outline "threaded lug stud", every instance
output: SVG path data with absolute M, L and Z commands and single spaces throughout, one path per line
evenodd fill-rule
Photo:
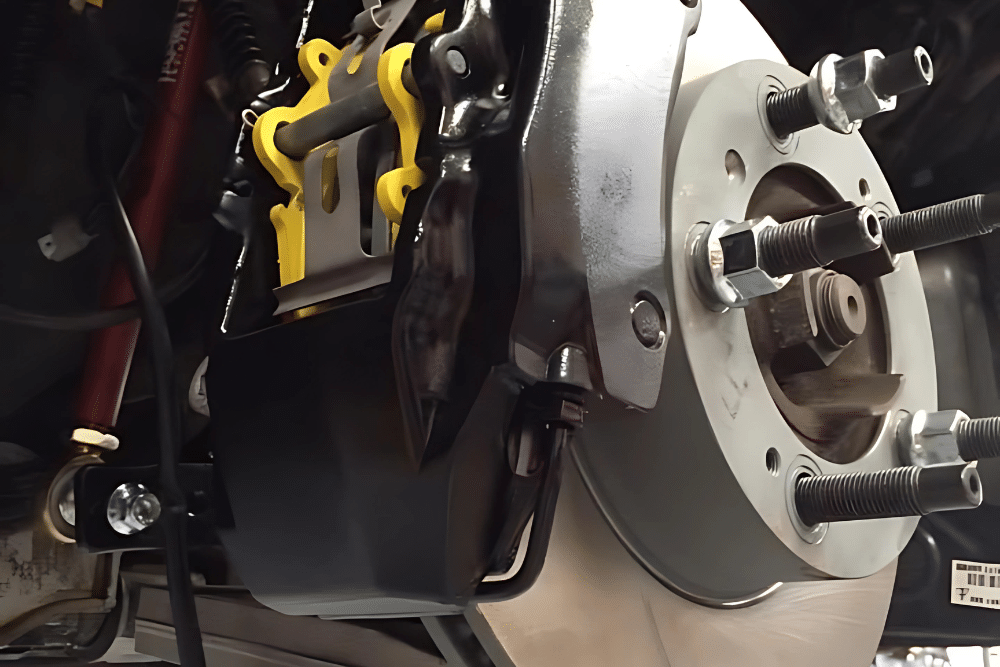
M 990 417 L 963 421 L 957 426 L 956 437 L 959 454 L 965 461 L 972 461 L 987 458 L 1000 457 L 1000 417 Z
M 982 503 L 982 488 L 978 473 L 973 464 L 955 464 L 924 468 L 910 466 L 874 472 L 863 472 L 835 475 L 802 476 L 795 481 L 795 507 L 803 523 L 808 526 L 829 522 L 895 517 L 918 516 L 938 511 L 976 508 Z
M 777 93 L 768 96 L 765 106 L 769 123 L 773 131 L 779 138 L 783 138 L 795 132 L 815 126 L 819 123 L 810 101 L 806 84 Z
M 827 265 L 837 260 L 866 253 L 878 248 L 882 242 L 881 226 L 875 213 L 867 207 L 863 206 L 823 216 L 812 216 L 766 229 L 760 235 L 758 249 L 761 267 L 771 276 L 781 276 Z
M 882 223 L 887 247 L 894 254 L 932 247 L 989 233 L 1000 227 L 1000 192 L 986 195 L 975 195 L 887 218 Z

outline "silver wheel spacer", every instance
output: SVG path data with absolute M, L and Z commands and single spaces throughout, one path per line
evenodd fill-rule
M 793 88 L 807 79 L 801 72 L 769 61 L 747 61 L 689 83 L 680 90 L 665 148 L 673 182 L 665 182 L 666 266 L 676 325 L 668 346 L 659 403 L 647 413 L 626 409 L 610 399 L 590 401 L 587 426 L 579 436 L 577 457 L 586 482 L 603 514 L 636 560 L 673 591 L 705 605 L 726 606 L 756 603 L 776 582 L 865 577 L 880 570 L 896 558 L 916 528 L 917 518 L 847 522 L 829 526 L 822 536 L 804 537 L 790 516 L 785 496 L 791 468 L 806 459 L 819 475 L 877 470 L 900 465 L 893 443 L 896 410 L 936 409 L 936 379 L 930 323 L 915 260 L 911 253 L 901 257 L 896 272 L 879 280 L 878 290 L 889 341 L 889 372 L 904 375 L 902 387 L 869 450 L 850 464 L 834 464 L 817 456 L 793 433 L 774 404 L 756 362 L 744 311 L 712 312 L 702 303 L 688 279 L 686 240 L 693 223 L 743 218 L 757 183 L 776 166 L 795 166 L 809 171 L 843 199 L 897 211 L 891 191 L 866 144 L 856 132 L 844 137 L 820 127 L 797 133 L 797 141 L 777 147 L 765 129 L 758 108 L 762 81 Z M 727 153 L 737 152 L 744 169 L 727 171 Z M 765 462 L 769 448 L 778 452 L 779 469 L 776 475 Z M 860 178 L 867 182 L 869 199 L 858 192 Z

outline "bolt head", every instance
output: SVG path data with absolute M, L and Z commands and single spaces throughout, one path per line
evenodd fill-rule
M 639 341 L 647 348 L 654 349 L 662 345 L 666 338 L 664 323 L 664 318 L 659 307 L 648 298 L 642 298 L 636 302 L 632 309 L 632 321 L 633 329 Z
M 458 76 L 465 76 L 468 71 L 468 67 L 467 62 L 463 54 L 458 49 L 452 48 L 445 53 L 445 60 L 452 72 Z
M 161 512 L 161 506 L 157 497 L 153 494 L 142 484 L 124 483 L 115 489 L 110 498 L 107 509 L 107 518 L 112 528 L 121 535 L 131 535 L 139 532 L 147 528 L 158 520 Z

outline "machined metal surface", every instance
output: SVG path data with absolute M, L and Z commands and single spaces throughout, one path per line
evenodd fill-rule
M 89 450 L 85 447 L 81 447 L 76 456 L 69 460 L 56 474 L 49 486 L 42 515 L 42 522 L 50 535 L 61 542 L 72 544 L 75 540 L 76 513 L 74 491 L 74 479 L 77 472 L 84 466 L 101 465 L 103 461 L 98 453 Z
M 893 585 L 895 563 L 864 579 L 788 583 L 761 591 L 754 606 L 725 605 L 715 609 L 681 598 L 663 585 L 663 579 L 624 546 L 629 536 L 615 532 L 620 524 L 608 523 L 577 472 L 565 471 L 548 557 L 537 583 L 520 597 L 500 603 L 477 605 L 465 614 L 497 667 L 548 667 L 555 664 L 594 667 L 624 664 L 651 667 L 714 667 L 737 663 L 743 667 L 808 664 L 812 667 L 868 667 L 879 643 Z M 715 0 L 703 3 L 700 27 L 688 42 L 684 81 L 695 81 L 741 60 L 758 57 L 781 62 L 782 55 L 739 0 Z M 670 447 L 673 462 L 687 471 L 698 470 L 700 455 L 710 442 L 690 440 L 682 420 L 672 426 L 670 441 L 661 432 L 651 459 L 648 450 L 625 433 L 617 435 L 615 450 L 607 455 L 635 460 L 635 468 L 663 464 L 654 455 Z M 673 542 L 673 549 L 692 551 L 719 537 L 705 548 L 728 549 L 745 534 L 738 524 L 731 533 L 725 515 L 708 513 L 702 524 Z M 681 495 L 679 504 L 665 499 L 649 522 L 654 528 L 666 530 L 668 515 L 681 512 L 702 513 L 706 507 Z M 729 488 L 712 483 L 690 486 L 709 502 L 725 505 L 731 500 Z M 671 381 L 660 400 L 685 401 L 674 414 L 701 407 L 686 401 Z M 714 196 L 723 198 L 728 190 L 719 183 Z M 747 501 L 735 501 L 731 507 L 743 512 Z M 781 473 L 795 464 L 787 459 L 780 462 Z M 742 216 L 744 205 L 732 205 L 727 208 Z M 799 136 L 784 144 L 785 151 L 794 148 Z M 732 160 L 734 180 L 739 178 L 738 162 Z M 692 194 L 705 198 L 713 194 L 695 189 Z M 748 561 L 739 561 L 734 567 L 748 570 Z M 664 185 L 669 202 L 672 182 Z M 747 162 L 751 178 L 758 169 Z M 595 415 L 587 414 L 589 431 Z M 691 382 L 680 376 L 678 384 Z M 713 526 L 717 516 L 725 521 Z M 764 468 L 764 459 L 753 461 Z M 653 479 L 641 474 L 634 479 Z
M 778 225 L 771 217 L 741 222 L 722 220 L 706 226 L 703 222 L 696 224 L 689 233 L 691 250 L 690 257 L 692 278 L 705 298 L 706 305 L 713 310 L 747 306 L 752 299 L 777 292 L 789 282 L 793 274 L 873 251 L 882 245 L 882 236 L 878 220 L 874 212 L 865 205 L 825 215 L 815 215 Z
M 548 557 L 536 584 L 521 596 L 505 602 L 474 605 L 464 614 L 496 667 L 522 667 L 635 665 L 645 667 L 715 667 L 732 664 L 748 667 L 807 664 L 813 667 L 867 667 L 877 647 L 889 603 L 895 569 L 894 562 L 866 579 L 791 583 L 772 589 L 758 604 L 748 607 L 710 608 L 684 599 L 672 593 L 630 556 L 591 499 L 578 472 L 569 466 L 564 475 Z M 681 543 L 686 549 L 695 546 L 690 538 Z
M 386 283 L 391 279 L 392 255 L 371 256 L 361 246 L 361 206 L 359 194 L 358 146 L 366 129 L 337 141 L 323 145 L 309 154 L 304 161 L 305 259 L 305 275 L 303 279 L 275 289 L 279 304 L 275 314 L 280 314 L 333 298 Z M 332 211 L 327 211 L 324 205 L 324 180 L 330 175 L 326 166 L 331 159 L 336 163 L 336 182 L 325 187 L 339 187 L 339 199 Z M 376 202 L 373 206 L 373 229 L 389 226 Z
M 552 2 L 541 75 L 536 89 L 531 121 L 522 141 L 525 254 L 521 294 L 512 331 L 516 364 L 531 377 L 544 378 L 551 353 L 568 342 L 585 348 L 607 395 L 631 405 L 649 409 L 657 403 L 671 318 L 664 318 L 664 344 L 648 345 L 633 329 L 632 309 L 649 294 L 669 313 L 669 296 L 664 280 L 663 193 L 664 166 L 660 138 L 664 137 L 678 83 L 685 41 L 696 25 L 702 8 L 678 2 L 653 2 L 649 0 Z M 621 35 L 644 46 L 641 57 L 621 58 Z M 578 313 L 588 311 L 593 330 L 593 343 Z M 555 306 L 576 311 L 564 317 Z
M 785 475 L 801 456 L 820 474 L 881 470 L 898 466 L 894 425 L 876 415 L 867 448 L 836 464 L 817 455 L 792 431 L 770 395 L 752 348 L 746 317 L 742 311 L 714 312 L 705 307 L 689 281 L 685 264 L 690 225 L 704 220 L 744 219 L 759 181 L 778 166 L 800 171 L 836 200 L 856 198 L 859 178 L 867 179 L 873 203 L 895 211 L 891 192 L 861 137 L 822 132 L 802 133 L 786 152 L 777 151 L 764 129 L 757 107 L 761 82 L 770 77 L 786 88 L 803 84 L 805 75 L 773 62 L 745 62 L 688 84 L 679 93 L 667 149 L 671 176 L 663 185 L 672 195 L 667 236 L 675 330 L 667 349 L 663 380 L 672 397 L 645 414 L 622 410 L 606 400 L 588 404 L 588 427 L 580 434 L 580 464 L 599 506 L 635 557 L 673 589 L 709 605 L 748 600 L 777 583 L 823 576 L 862 577 L 877 571 L 895 559 L 917 524 L 913 518 L 835 524 L 816 544 L 806 541 L 795 528 L 786 504 Z M 866 303 L 869 319 L 875 309 L 891 342 L 885 350 L 887 384 L 883 414 L 895 409 L 934 409 L 936 388 L 930 328 L 915 261 L 903 255 L 895 272 L 872 283 L 873 299 Z M 725 161 L 728 151 L 738 153 L 746 174 L 733 179 Z M 629 443 L 628 456 L 621 456 L 621 442 Z M 677 550 L 678 539 L 693 547 Z

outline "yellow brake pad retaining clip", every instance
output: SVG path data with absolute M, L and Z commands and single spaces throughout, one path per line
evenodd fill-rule
M 343 52 L 324 40 L 314 39 L 302 46 L 298 55 L 299 65 L 311 87 L 294 107 L 276 107 L 262 114 L 253 125 L 253 143 L 259 159 L 281 188 L 289 192 L 289 203 L 276 205 L 270 210 L 270 219 L 276 230 L 278 247 L 280 282 L 282 286 L 305 278 L 305 217 L 303 191 L 303 161 L 294 159 L 281 152 L 275 144 L 275 133 L 282 125 L 293 122 L 329 104 L 329 77 Z M 425 182 L 425 174 L 416 166 L 415 156 L 423 115 L 421 104 L 403 85 L 403 73 L 410 60 L 414 45 L 404 42 L 380 54 L 377 70 L 379 90 L 399 129 L 400 147 L 398 162 L 401 166 L 386 173 L 378 180 L 376 187 L 377 202 L 392 226 L 392 238 L 395 242 L 408 194 Z
M 270 210 L 270 219 L 276 230 L 278 249 L 280 282 L 282 286 L 302 279 L 305 275 L 305 243 L 303 187 L 303 163 L 287 156 L 276 147 L 274 140 L 275 132 L 281 125 L 293 122 L 314 111 L 330 104 L 327 82 L 334 67 L 340 59 L 342 52 L 324 39 L 314 39 L 303 45 L 298 52 L 298 64 L 310 86 L 299 102 L 293 107 L 275 107 L 262 114 L 253 125 L 253 140 L 255 151 L 262 164 L 275 179 L 278 185 L 290 194 L 289 205 L 278 204 Z
M 377 182 L 376 191 L 379 204 L 387 218 L 392 224 L 392 238 L 395 243 L 407 197 L 410 192 L 424 183 L 425 175 L 415 162 L 415 155 L 423 118 L 423 110 L 419 100 L 407 91 L 403 83 L 403 73 L 411 58 L 414 47 L 413 43 L 403 43 L 385 51 L 380 58 L 377 73 L 379 87 L 383 98 L 398 126 L 400 139 L 399 167 L 384 174 Z

